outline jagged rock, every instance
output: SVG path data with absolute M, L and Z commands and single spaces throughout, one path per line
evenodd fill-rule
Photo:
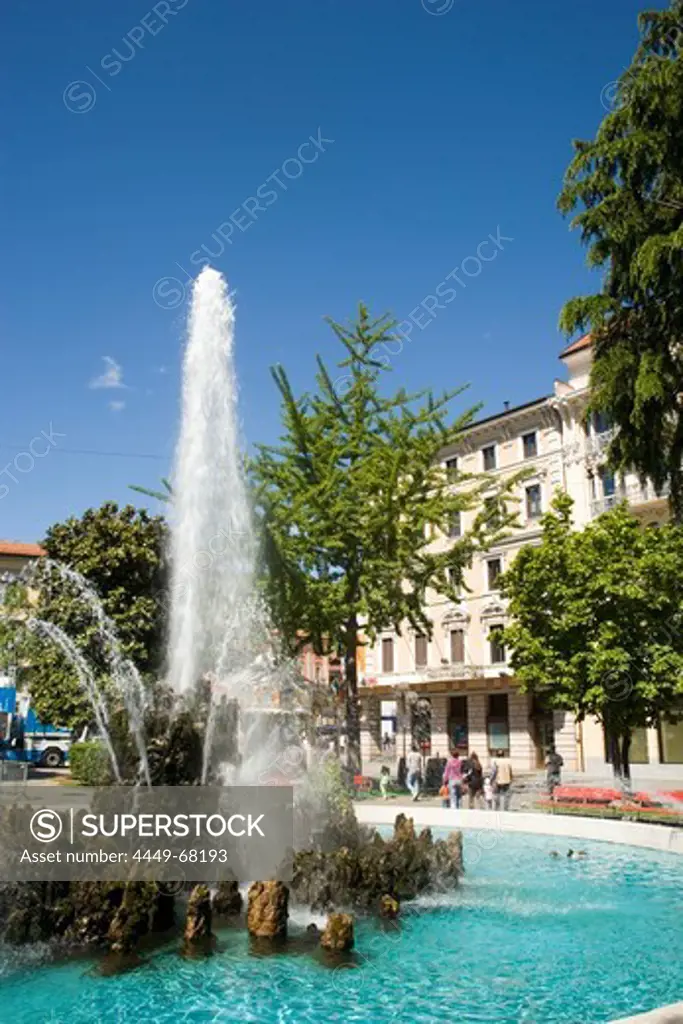
M 110 925 L 117 910 L 123 900 L 125 884 L 121 882 L 78 882 L 71 885 L 67 896 L 61 903 L 60 909 L 64 922 L 68 921 L 64 934 L 67 941 L 80 945 L 94 945 L 106 943 Z
M 394 825 L 394 836 L 395 840 L 415 840 L 415 833 L 414 822 L 412 818 L 407 818 L 405 814 L 399 813 L 396 817 Z
M 287 926 L 289 890 L 282 882 L 276 881 L 254 882 L 250 887 L 248 895 L 248 909 L 247 920 L 248 930 L 251 935 L 260 938 L 277 938 L 286 936 Z
M 188 900 L 186 920 L 184 932 L 185 943 L 194 943 L 201 940 L 205 940 L 211 937 L 212 913 L 210 891 L 206 885 L 198 885 L 193 888 Z
M 430 871 L 434 887 L 441 888 L 447 888 L 456 883 L 463 870 L 463 859 L 462 836 L 461 832 L 451 832 L 446 840 L 437 840 L 433 845 L 430 858 L 431 862 Z
M 114 950 L 128 950 L 144 933 L 168 929 L 174 923 L 174 897 L 161 893 L 154 883 L 132 882 L 79 882 L 17 883 L 0 890 L 0 922 L 4 922 L 2 937 L 7 943 L 18 944 L 56 938 L 77 946 L 110 944 Z
M 151 931 L 157 918 L 157 903 L 160 895 L 155 883 L 132 882 L 126 884 L 121 901 L 110 922 L 107 934 L 107 940 L 112 951 L 118 953 L 129 953 L 142 937 Z
M 69 892 L 69 882 L 35 882 L 33 883 L 8 883 L 0 886 L 0 935 L 7 943 L 15 945 L 45 940 L 62 933 L 68 922 L 62 922 L 62 915 L 55 909 L 60 900 Z
M 213 897 L 212 904 L 213 911 L 216 915 L 225 916 L 240 915 L 243 904 L 243 900 L 237 881 L 219 882 L 217 890 Z
M 320 940 L 321 946 L 329 951 L 340 952 L 351 950 L 354 944 L 354 927 L 352 915 L 340 913 L 334 913 L 329 915 L 326 926 L 321 935 Z
M 398 901 L 414 898 L 429 887 L 449 887 L 456 883 L 462 869 L 462 843 L 459 833 L 452 833 L 447 840 L 434 842 L 430 830 L 426 828 L 416 837 L 413 820 L 400 813 L 396 820 L 393 838 L 385 841 L 376 831 L 369 840 L 354 848 L 344 847 L 330 852 L 306 851 L 296 854 L 291 892 L 299 902 L 308 903 L 314 909 L 328 910 L 338 906 L 351 905 L 366 909 L 376 909 L 382 896 L 390 896 Z
M 392 920 L 398 916 L 400 908 L 399 901 L 387 894 L 384 894 L 379 901 L 379 913 L 381 917 Z

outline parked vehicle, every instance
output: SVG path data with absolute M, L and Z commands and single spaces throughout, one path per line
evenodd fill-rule
M 63 766 L 67 761 L 72 739 L 71 731 L 64 727 L 51 725 L 40 722 L 31 706 L 28 694 L 17 692 L 16 687 L 8 677 L 0 677 L 0 760 L 28 762 L 36 764 L 42 767 L 57 768 Z

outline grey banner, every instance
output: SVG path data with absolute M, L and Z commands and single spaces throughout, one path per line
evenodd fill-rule
M 169 883 L 268 880 L 291 881 L 293 834 L 293 791 L 291 787 L 163 787 L 143 788 L 111 787 L 99 789 L 28 785 L 0 784 L 0 881 L 116 881 L 134 879 Z

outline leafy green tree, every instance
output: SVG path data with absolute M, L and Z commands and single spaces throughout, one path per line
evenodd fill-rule
M 514 519 L 505 502 L 506 492 L 488 479 L 460 476 L 447 478 L 439 456 L 444 447 L 458 440 L 477 410 L 471 409 L 451 423 L 447 422 L 449 403 L 460 391 L 449 391 L 436 399 L 430 392 L 381 394 L 380 378 L 388 369 L 381 351 L 391 340 L 392 323 L 383 317 L 373 322 L 362 305 L 357 322 L 348 328 L 329 321 L 345 352 L 334 376 L 318 356 L 315 393 L 295 397 L 283 367 L 272 370 L 282 401 L 283 434 L 278 446 L 261 446 L 250 468 L 266 564 L 265 589 L 277 630 L 292 650 L 309 641 L 318 653 L 336 652 L 343 659 L 349 767 L 360 769 L 360 746 L 356 657 L 360 629 L 370 641 L 384 628 L 402 629 L 406 623 L 429 635 L 431 627 L 424 610 L 428 586 L 455 599 L 464 568 L 477 548 L 486 547 Z M 446 532 L 455 515 L 481 504 L 473 529 L 461 535 L 446 551 L 437 552 L 432 542 L 435 525 Z M 488 502 L 480 501 L 486 489 Z
M 575 156 L 567 171 L 558 206 L 565 214 L 575 212 L 571 227 L 578 227 L 589 250 L 588 264 L 603 271 L 602 286 L 596 294 L 572 298 L 561 312 L 560 325 L 569 335 L 578 329 L 591 331 L 595 345 L 591 380 L 593 408 L 609 415 L 616 429 L 609 457 L 615 468 L 631 468 L 652 479 L 658 491 L 669 485 L 672 510 L 679 521 L 683 513 L 683 0 L 673 0 L 668 10 L 643 12 L 640 16 L 641 41 L 631 64 L 619 79 L 614 109 L 605 116 L 593 141 L 574 141 Z
M 683 694 L 683 527 L 671 523 L 659 529 L 644 529 L 623 504 L 594 520 L 582 532 L 572 529 L 570 497 L 560 494 L 542 520 L 543 532 L 540 545 L 523 547 L 501 580 L 501 591 L 509 600 L 510 625 L 504 630 L 504 642 L 512 647 L 511 666 L 523 689 L 538 696 L 547 706 L 572 711 L 581 722 L 588 714 L 596 717 L 605 728 L 614 774 L 630 778 L 629 753 L 633 729 L 657 724 L 661 714 L 676 708 Z
M 164 551 L 167 527 L 162 517 L 151 517 L 146 511 L 110 502 L 51 527 L 42 543 L 49 557 L 82 574 L 101 597 L 104 610 L 117 629 L 124 654 L 132 659 L 142 673 L 151 673 L 159 666 L 164 625 Z M 31 634 L 17 624 L 17 620 L 28 615 L 57 624 L 75 642 L 106 687 L 108 663 L 93 614 L 71 583 L 61 578 L 55 570 L 41 565 L 29 588 L 13 595 L 15 623 L 5 622 L 4 644 L 13 643 L 12 657 L 16 664 L 24 665 L 33 705 L 41 720 L 77 728 L 92 720 L 89 704 L 78 683 L 72 667 L 54 644 Z

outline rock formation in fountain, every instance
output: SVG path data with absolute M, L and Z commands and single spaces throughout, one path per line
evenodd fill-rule
M 212 904 L 213 913 L 220 917 L 235 916 L 241 914 L 243 903 L 243 898 L 237 881 L 228 881 L 226 882 L 219 882 L 217 890 L 213 897 Z
M 446 840 L 434 841 L 430 830 L 426 829 L 416 836 L 413 820 L 400 813 L 396 819 L 393 838 L 385 840 L 376 831 L 369 840 L 362 839 L 356 846 L 345 846 L 325 852 L 320 850 L 300 851 L 294 857 L 294 875 L 291 885 L 292 895 L 299 902 L 307 904 L 315 911 L 352 906 L 368 911 L 377 909 L 382 897 L 391 897 L 397 901 L 412 899 L 422 892 L 435 888 L 449 888 L 456 884 L 462 871 L 462 845 L 460 833 L 454 833 Z
M 381 898 L 379 902 L 379 913 L 380 917 L 390 920 L 394 920 L 398 916 L 400 908 L 400 904 L 397 899 L 385 893 Z
M 107 941 L 111 950 L 118 953 L 127 953 L 133 950 L 141 938 L 153 931 L 166 931 L 172 927 L 175 919 L 173 898 L 161 892 L 156 884 L 149 882 L 127 882 L 121 900 L 111 921 L 107 934 Z
M 282 882 L 274 881 L 252 883 L 248 893 L 248 905 L 247 924 L 249 933 L 256 938 L 277 939 L 286 937 L 287 929 L 289 890 Z
M 345 913 L 333 913 L 328 916 L 326 926 L 320 937 L 320 945 L 325 949 L 332 952 L 343 952 L 351 950 L 354 944 L 354 925 L 352 916 Z
M 0 892 L 0 918 L 4 923 L 2 939 L 14 945 L 57 939 L 71 946 L 95 946 L 108 947 L 117 952 L 129 952 L 142 937 L 151 932 L 166 931 L 174 923 L 174 898 L 161 892 L 154 883 L 134 882 L 45 882 L 41 883 L 20 883 L 5 885 Z
M 185 944 L 204 943 L 212 937 L 212 912 L 210 891 L 206 885 L 197 885 L 192 890 L 188 900 L 184 936 Z

